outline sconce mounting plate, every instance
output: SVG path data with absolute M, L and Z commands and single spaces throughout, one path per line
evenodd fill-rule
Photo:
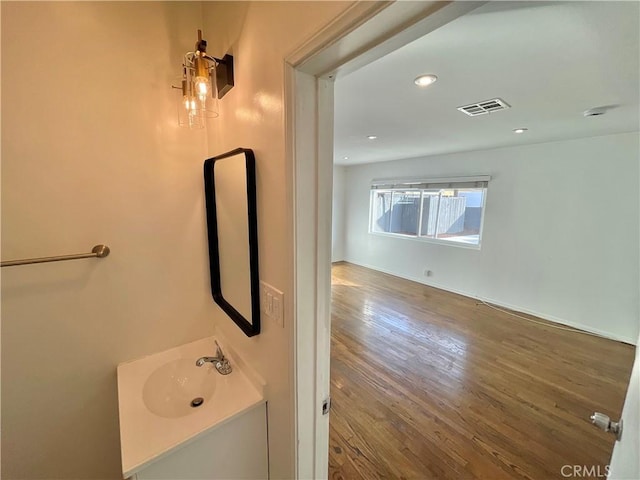
M 234 76 L 233 55 L 225 54 L 224 56 L 216 67 L 216 81 L 218 92 L 218 99 L 222 99 L 225 94 L 234 86 Z

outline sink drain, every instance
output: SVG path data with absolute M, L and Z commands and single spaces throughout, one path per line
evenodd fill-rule
M 191 407 L 195 408 L 200 406 L 204 403 L 204 399 L 201 397 L 195 397 L 191 402 Z

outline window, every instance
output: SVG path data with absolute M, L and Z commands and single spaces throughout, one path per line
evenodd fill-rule
M 444 179 L 399 181 L 395 180 L 375 182 L 371 188 L 370 213 L 370 232 L 423 239 L 428 241 L 480 247 L 485 199 L 489 176 Z

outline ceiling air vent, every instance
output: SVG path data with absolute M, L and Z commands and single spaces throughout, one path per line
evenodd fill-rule
M 460 107 L 456 108 L 460 111 L 470 116 L 476 116 L 491 113 L 497 111 L 504 110 L 511 107 L 506 102 L 498 98 L 494 98 L 496 99 L 489 100 Z

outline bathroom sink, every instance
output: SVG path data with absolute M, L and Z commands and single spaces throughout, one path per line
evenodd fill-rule
M 219 374 L 211 364 L 207 364 L 200 367 L 195 366 L 195 359 L 181 358 L 162 365 L 153 371 L 149 376 L 143 386 L 143 400 L 146 407 L 153 413 L 162 417 L 173 418 L 182 417 L 196 412 L 204 406 L 214 393 L 216 385 L 216 378 Z
M 190 442 L 226 425 L 231 420 L 266 402 L 264 395 L 264 381 L 233 350 L 230 345 L 221 342 L 233 368 L 233 373 L 226 375 L 219 374 L 214 364 L 207 362 L 200 367 L 196 366 L 196 359 L 215 354 L 217 337 L 209 337 L 140 358 L 121 363 L 117 367 L 120 438 L 123 478 L 129 478 Z M 200 396 L 203 402 L 199 407 L 191 407 L 191 402 Z

